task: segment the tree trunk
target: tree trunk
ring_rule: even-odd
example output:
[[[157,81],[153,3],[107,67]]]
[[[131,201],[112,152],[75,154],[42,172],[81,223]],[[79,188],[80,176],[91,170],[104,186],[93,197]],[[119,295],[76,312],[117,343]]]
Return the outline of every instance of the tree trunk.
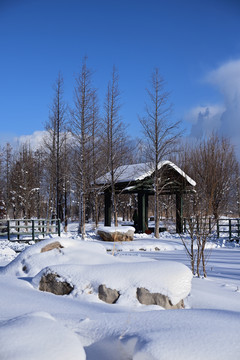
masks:
[[[155,191],[154,198],[155,216],[155,227],[154,234],[156,238],[159,238],[159,227],[160,223],[159,216],[159,195],[158,178],[158,174],[157,165],[159,164],[156,164],[155,169]]]

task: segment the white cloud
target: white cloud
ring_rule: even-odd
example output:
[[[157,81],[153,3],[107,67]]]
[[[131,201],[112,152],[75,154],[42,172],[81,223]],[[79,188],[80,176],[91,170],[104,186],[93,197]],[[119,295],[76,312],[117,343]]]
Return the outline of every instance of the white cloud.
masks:
[[[210,72],[206,77],[206,81],[215,86],[221,91],[224,96],[225,100],[232,102],[237,98],[239,99],[240,95],[240,60],[236,60],[234,61],[230,61],[224,64],[218,68]]]
[[[50,139],[49,135],[50,136],[48,131],[36,131],[32,134],[28,135],[22,135],[18,137],[15,137],[13,141],[13,145],[15,144],[18,146],[24,144],[29,144],[32,150],[36,150],[40,148],[41,146],[45,147],[46,146],[44,140],[48,142]],[[67,140],[68,144],[74,144],[75,140],[70,132],[67,132]],[[63,131],[60,135],[60,137],[64,135]]]
[[[192,125],[191,132],[191,136],[198,138],[200,138],[203,136],[207,136],[213,132],[215,130],[220,127],[220,120],[222,115],[225,110],[225,107],[221,105],[208,105],[206,106],[198,106],[190,110],[186,116],[186,121],[187,119]]]
[[[223,94],[224,104],[226,109],[223,113],[221,117],[221,121],[219,130],[222,134],[230,137],[234,139],[238,138],[238,144],[240,141],[240,60],[236,60],[227,63],[221,66],[217,69],[209,73],[206,79],[209,83],[213,85]]]
[[[33,134],[29,135],[22,135],[18,137],[15,137],[14,140],[16,142],[20,145],[23,144],[30,144],[31,148],[31,149],[36,150],[42,145],[43,145],[43,139],[47,132],[45,131],[35,131]]]
[[[230,61],[222,65],[208,73],[205,78],[205,81],[215,87],[223,96],[223,104],[214,104],[203,106],[199,106],[189,111],[186,117],[187,120],[192,122],[191,136],[198,138],[209,134],[214,130],[219,132],[220,134],[230,138],[232,142],[237,148],[237,152],[240,153],[240,77],[240,60],[233,61]]]

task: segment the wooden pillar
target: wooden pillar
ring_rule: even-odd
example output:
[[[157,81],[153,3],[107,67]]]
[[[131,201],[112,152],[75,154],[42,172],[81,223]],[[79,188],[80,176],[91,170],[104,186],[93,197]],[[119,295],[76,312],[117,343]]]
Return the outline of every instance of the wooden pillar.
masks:
[[[111,226],[111,219],[112,207],[111,196],[111,192],[109,190],[105,190],[104,193],[104,197],[105,211],[104,222],[104,226]]]
[[[139,192],[138,193],[138,231],[142,233],[144,233],[148,225],[148,196],[145,192],[141,191]]]
[[[183,204],[182,195],[179,191],[177,194],[176,192],[176,232],[178,233],[182,233],[183,231]]]
[[[148,228],[148,195],[149,194],[145,193],[145,230],[149,229]]]

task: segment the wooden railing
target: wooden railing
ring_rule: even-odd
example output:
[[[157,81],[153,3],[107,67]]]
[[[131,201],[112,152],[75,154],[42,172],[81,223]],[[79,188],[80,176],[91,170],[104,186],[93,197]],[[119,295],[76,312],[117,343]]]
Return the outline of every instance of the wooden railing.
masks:
[[[61,232],[60,227],[60,219],[47,220],[49,219],[11,219],[7,220],[3,219],[5,220],[0,220],[0,236],[7,236],[8,240],[15,241],[26,241],[26,238],[22,237],[31,237],[31,240],[35,240],[37,236],[41,235],[44,237],[50,234],[58,234],[59,237]]]
[[[220,233],[223,233],[228,234],[229,239],[240,237],[240,219],[238,218],[234,219],[221,219],[217,220],[217,235],[218,239],[220,237]]]
[[[216,220],[216,221],[209,217],[208,222],[208,223],[206,227],[206,231],[210,233],[216,232],[219,239],[220,235],[221,234],[225,234],[227,235],[229,239],[238,238],[240,237],[240,219],[238,218],[233,218],[231,219],[227,218],[223,218]],[[188,222],[184,217],[183,222],[183,228],[185,234],[188,230]],[[198,219],[194,219],[196,231],[198,231],[199,228]],[[192,221],[192,219],[189,220]]]

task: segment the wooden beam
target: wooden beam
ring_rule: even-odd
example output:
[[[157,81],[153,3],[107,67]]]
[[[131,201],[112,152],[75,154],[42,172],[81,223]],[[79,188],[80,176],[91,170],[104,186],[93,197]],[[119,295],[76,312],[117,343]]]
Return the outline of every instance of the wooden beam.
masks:
[[[105,190],[104,193],[104,202],[105,206],[104,221],[104,226],[111,226],[111,221],[112,209],[111,192],[109,190]]]
[[[140,233],[144,233],[146,231],[148,224],[148,195],[143,191],[139,191],[138,194],[138,230]]]
[[[149,194],[145,193],[145,232],[148,228],[148,195]]]
[[[182,233],[183,231],[183,203],[182,194],[179,192],[177,192],[176,195],[176,232],[178,233]]]

